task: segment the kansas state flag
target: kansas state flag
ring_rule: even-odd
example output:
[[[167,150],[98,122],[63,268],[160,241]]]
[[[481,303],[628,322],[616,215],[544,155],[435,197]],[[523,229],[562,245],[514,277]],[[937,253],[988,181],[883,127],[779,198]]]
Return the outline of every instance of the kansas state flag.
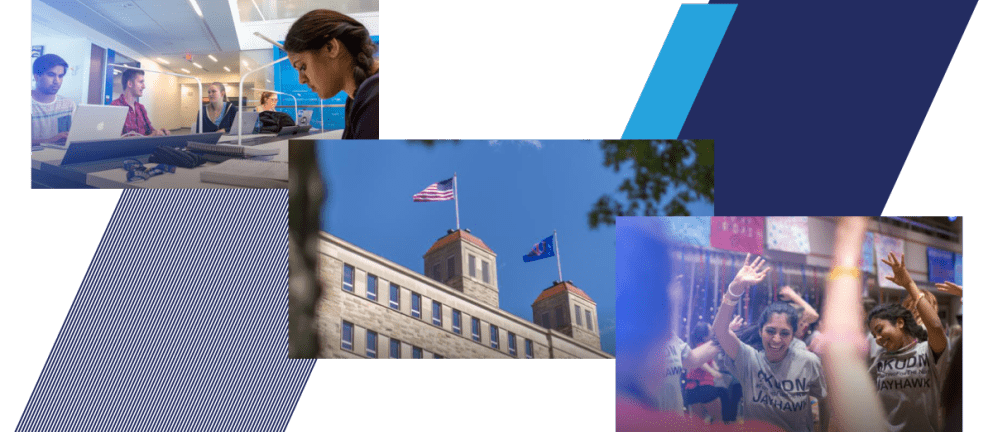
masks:
[[[531,251],[523,257],[524,262],[529,262],[555,256],[553,235],[546,238],[534,245]]]

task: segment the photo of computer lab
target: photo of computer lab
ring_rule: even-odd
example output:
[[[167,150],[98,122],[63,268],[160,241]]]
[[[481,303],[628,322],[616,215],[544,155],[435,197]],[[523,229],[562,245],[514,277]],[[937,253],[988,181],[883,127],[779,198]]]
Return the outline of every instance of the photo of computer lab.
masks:
[[[287,188],[289,147],[295,139],[378,139],[379,0],[32,0],[31,47],[31,179],[33,188],[211,188],[242,187]]]

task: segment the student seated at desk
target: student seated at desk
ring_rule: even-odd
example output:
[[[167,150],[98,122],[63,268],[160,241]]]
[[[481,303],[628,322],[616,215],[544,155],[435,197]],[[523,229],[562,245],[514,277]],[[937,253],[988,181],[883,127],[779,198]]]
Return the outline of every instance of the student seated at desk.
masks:
[[[130,69],[126,69],[121,75],[121,82],[124,90],[119,98],[111,102],[111,105],[120,106],[128,106],[129,110],[121,136],[170,135],[169,131],[165,129],[155,129],[152,124],[143,105],[138,102],[138,98],[142,95],[145,87],[144,78],[144,72],[140,70]]]
[[[33,71],[36,87],[32,92],[31,116],[32,124],[32,145],[39,145],[45,143],[65,142],[71,123],[71,117],[77,107],[74,101],[58,95],[62,82],[68,68],[67,62],[56,54],[46,54],[37,58],[33,64]]]
[[[229,102],[225,102],[226,94],[223,84],[219,82],[214,82],[208,86],[208,95],[209,103],[204,106],[206,117],[203,122],[203,132],[220,132],[224,133],[230,131],[233,123],[237,117],[238,107]],[[199,112],[196,117],[195,122],[191,129],[195,133],[200,133],[201,120]]]
[[[288,114],[276,111],[274,109],[278,101],[276,94],[265,90],[260,97],[259,118],[254,133],[278,133],[283,127],[296,125],[294,121]]]

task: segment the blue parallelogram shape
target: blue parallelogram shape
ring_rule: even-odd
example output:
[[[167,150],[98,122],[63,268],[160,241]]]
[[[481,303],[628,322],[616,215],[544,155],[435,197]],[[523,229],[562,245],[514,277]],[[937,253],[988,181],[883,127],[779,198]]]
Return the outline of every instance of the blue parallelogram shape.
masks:
[[[663,45],[622,137],[624,139],[664,139],[677,137],[689,112],[734,13],[738,5],[683,4],[680,8]]]

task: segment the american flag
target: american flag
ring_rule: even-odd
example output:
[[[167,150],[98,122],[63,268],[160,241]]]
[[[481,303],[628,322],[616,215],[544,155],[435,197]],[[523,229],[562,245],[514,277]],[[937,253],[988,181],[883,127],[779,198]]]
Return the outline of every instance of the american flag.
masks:
[[[452,200],[454,197],[453,185],[454,181],[454,177],[432,184],[417,194],[413,195],[413,202],[426,202]]]

